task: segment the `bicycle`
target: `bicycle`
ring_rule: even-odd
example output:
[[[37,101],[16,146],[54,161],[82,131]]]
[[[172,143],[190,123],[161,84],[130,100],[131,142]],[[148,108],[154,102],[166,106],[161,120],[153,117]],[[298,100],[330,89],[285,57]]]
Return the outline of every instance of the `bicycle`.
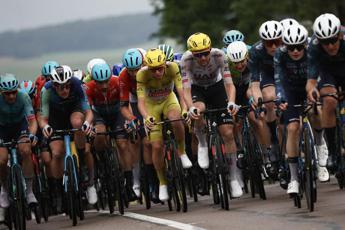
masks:
[[[8,227],[12,230],[12,223],[15,229],[22,230],[26,229],[26,207],[27,209],[26,200],[26,194],[25,196],[26,185],[21,166],[20,166],[16,148],[18,144],[26,143],[30,143],[30,140],[18,141],[13,140],[9,142],[1,143],[0,142],[0,146],[9,149],[10,159],[9,164],[10,172],[8,177],[9,199],[10,201]]]
[[[263,162],[263,156],[261,148],[257,140],[249,119],[249,113],[253,110],[250,105],[247,106],[240,106],[240,113],[242,110],[243,115],[237,115],[238,118],[243,119],[242,132],[241,130],[242,138],[242,144],[241,148],[243,152],[243,156],[245,157],[245,166],[239,167],[244,170],[244,175],[249,175],[245,177],[245,181],[249,179],[249,184],[252,198],[255,198],[255,194],[258,193],[261,199],[265,200],[267,199],[263,181],[262,174],[265,178],[269,178],[266,172]],[[258,108],[260,109],[254,110],[255,117],[259,117],[259,116],[262,111],[261,106],[265,103],[269,102],[263,102],[259,99]]]
[[[222,209],[229,210],[229,195],[228,193],[230,189],[229,182],[229,168],[227,160],[225,155],[224,144],[222,139],[218,131],[217,124],[215,121],[215,113],[221,112],[228,113],[227,108],[223,108],[219,109],[208,109],[203,112],[206,122],[206,130],[209,142],[209,150],[210,166],[208,170],[209,182],[211,185],[213,196],[214,204],[221,204]]]
[[[74,141],[71,141],[71,136],[74,132],[81,131],[81,129],[68,129],[64,130],[54,130],[53,133],[58,135],[62,135],[64,138],[65,151],[66,151],[64,159],[64,167],[63,184],[66,201],[65,203],[66,213],[72,221],[73,226],[77,226],[77,216],[80,220],[84,220],[84,212],[82,202],[82,190],[79,183],[79,159],[76,147]]]
[[[110,214],[114,213],[115,201],[117,201],[117,206],[121,215],[125,214],[124,213],[124,207],[128,205],[128,199],[126,193],[125,187],[124,185],[125,181],[122,169],[121,170],[120,162],[114,138],[111,138],[118,132],[122,131],[122,129],[118,130],[112,130],[104,132],[97,132],[96,135],[107,135],[111,137],[110,142],[110,148],[106,148],[105,152],[102,154],[96,153],[96,159],[97,177],[100,181],[100,186],[101,190],[97,190],[102,193],[101,198],[106,197]],[[103,187],[106,190],[102,190]]]
[[[301,209],[301,200],[304,193],[306,198],[307,206],[310,212],[314,211],[314,204],[317,198],[317,182],[316,184],[317,176],[317,151],[315,145],[314,139],[313,130],[309,121],[308,117],[308,113],[312,108],[317,115],[317,103],[312,104],[308,103],[303,103],[305,104],[291,105],[294,107],[303,109],[302,116],[302,126],[300,138],[299,142],[300,144],[300,155],[298,163],[298,170],[299,180],[300,184],[299,193],[294,196],[294,205]]]

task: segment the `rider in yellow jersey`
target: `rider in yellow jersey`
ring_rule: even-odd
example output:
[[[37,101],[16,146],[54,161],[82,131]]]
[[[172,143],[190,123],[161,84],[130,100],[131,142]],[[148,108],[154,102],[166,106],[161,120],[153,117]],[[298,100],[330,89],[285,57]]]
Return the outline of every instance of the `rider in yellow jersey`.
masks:
[[[166,56],[160,49],[151,49],[146,53],[145,58],[146,66],[141,68],[137,74],[136,78],[137,82],[138,108],[144,119],[145,128],[150,131],[149,137],[152,147],[152,152],[153,162],[160,182],[159,193],[159,199],[162,201],[168,200],[167,182],[166,182],[163,150],[162,125],[155,125],[155,123],[161,120],[162,113],[166,119],[172,120],[181,118],[181,111],[186,114],[186,108],[183,100],[182,81],[179,69],[176,63],[166,61]],[[184,168],[190,168],[192,164],[185,152],[185,146],[184,139],[185,135],[183,123],[179,121],[177,122],[172,122],[172,126],[178,146],[177,150]],[[175,85],[180,100],[180,104],[175,95],[173,91]]]

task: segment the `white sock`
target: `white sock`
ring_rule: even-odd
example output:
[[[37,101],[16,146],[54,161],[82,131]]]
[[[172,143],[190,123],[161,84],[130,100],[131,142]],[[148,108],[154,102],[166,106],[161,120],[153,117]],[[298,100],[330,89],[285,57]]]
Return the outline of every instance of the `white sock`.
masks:
[[[132,171],[133,173],[133,184],[136,185],[140,185],[140,166],[139,162],[138,162],[134,164],[134,167]]]
[[[207,147],[207,142],[206,138],[207,140],[206,134],[207,133],[203,132],[203,128],[195,128],[194,131],[197,138],[199,142],[199,145],[203,147]]]

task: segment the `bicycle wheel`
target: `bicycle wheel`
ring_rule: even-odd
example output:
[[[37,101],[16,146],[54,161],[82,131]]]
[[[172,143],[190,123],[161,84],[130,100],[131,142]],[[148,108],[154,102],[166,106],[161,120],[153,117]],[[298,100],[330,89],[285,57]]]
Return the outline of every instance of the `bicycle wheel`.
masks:
[[[115,181],[115,197],[117,201],[117,205],[120,213],[122,216],[124,213],[124,208],[128,200],[128,198],[126,202],[126,194],[124,182],[125,181],[123,173],[121,169],[120,163],[119,161],[118,154],[115,148],[113,148],[111,152],[111,154],[109,154],[109,159],[112,165],[113,173],[113,177]],[[128,202],[127,205],[128,207]]]
[[[115,201],[116,197],[115,184],[116,183],[115,179],[114,166],[113,157],[110,155],[114,154],[110,151],[105,151],[103,156],[105,165],[105,172],[106,173],[102,174],[102,178],[101,181],[102,187],[106,188],[107,197],[107,201],[110,214],[114,214]]]
[[[177,157],[175,156],[176,163],[177,169],[177,177],[175,177],[176,183],[176,188],[180,202],[182,205],[182,210],[183,212],[187,212],[188,209],[187,198],[185,183],[185,178],[184,171],[181,160]]]
[[[75,189],[75,183],[76,183],[74,175],[74,169],[73,158],[69,157],[66,160],[66,174],[65,183],[67,183],[67,192],[65,197],[67,198],[67,202],[68,212],[69,216],[72,221],[73,226],[77,226],[77,215],[78,211],[77,202],[77,195]]]
[[[45,222],[47,222],[49,217],[50,207],[50,200],[48,186],[47,178],[45,173],[45,169],[43,163],[40,163],[40,173],[39,177],[40,185],[40,190],[39,203],[41,211],[41,214]]]
[[[42,184],[40,180],[40,176],[36,174],[33,180],[33,192],[38,201],[38,204],[33,206],[29,207],[29,210],[31,210],[34,212],[36,223],[40,225],[41,221],[43,209],[41,204],[43,203],[43,198],[42,196],[44,195],[41,188],[42,186]],[[31,216],[31,213],[30,214]]]
[[[11,212],[12,219],[14,226],[14,228],[18,230],[22,230],[26,229],[26,203],[24,187],[24,179],[22,173],[22,171],[19,165],[14,165],[11,171],[11,178],[9,186],[10,189],[11,187],[11,197],[13,202],[10,207],[12,211]]]
[[[222,205],[222,209],[229,210],[229,196],[228,191],[230,186],[229,185],[229,171],[227,162],[225,158],[225,154],[223,151],[222,145],[220,140],[218,138],[215,143],[216,145],[216,154],[219,168],[218,166],[219,172],[218,171],[219,181],[219,188]]]
[[[314,144],[312,138],[312,134],[310,129],[310,125],[304,129],[303,136],[304,141],[303,142],[303,147],[305,159],[304,168],[304,184],[306,200],[309,211],[312,212],[314,209],[314,203],[315,197],[314,199],[315,194],[314,189],[314,176],[315,178],[313,163],[316,161],[313,161],[314,149]]]

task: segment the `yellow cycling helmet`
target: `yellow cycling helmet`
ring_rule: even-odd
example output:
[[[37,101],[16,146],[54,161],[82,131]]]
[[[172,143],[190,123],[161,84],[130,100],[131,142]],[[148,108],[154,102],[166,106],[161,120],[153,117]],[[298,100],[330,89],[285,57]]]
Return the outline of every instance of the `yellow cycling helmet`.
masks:
[[[196,52],[208,49],[211,47],[211,41],[209,36],[203,33],[198,32],[190,36],[187,41],[187,46],[188,50],[192,52]]]
[[[159,49],[153,48],[155,49],[152,49],[148,50],[145,56],[145,61],[146,65],[150,68],[153,68],[161,66],[166,63],[166,57],[163,51]]]

